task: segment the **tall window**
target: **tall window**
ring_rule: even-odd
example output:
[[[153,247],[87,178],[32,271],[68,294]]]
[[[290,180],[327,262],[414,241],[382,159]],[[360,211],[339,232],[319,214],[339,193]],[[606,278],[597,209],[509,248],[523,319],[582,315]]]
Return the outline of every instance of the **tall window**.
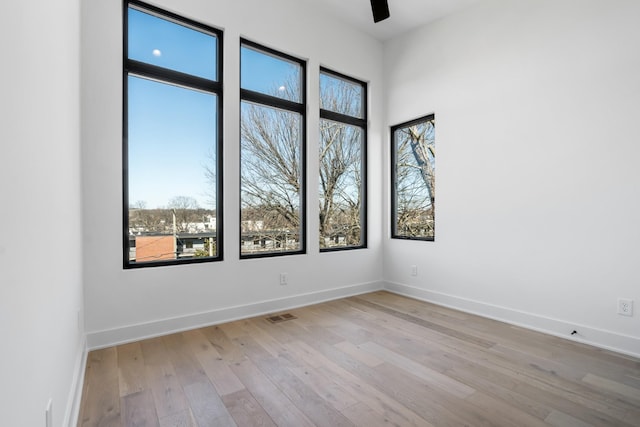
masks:
[[[424,240],[435,240],[435,119],[433,114],[425,117],[391,127],[392,156],[392,237],[397,238]]]
[[[322,251],[338,249],[359,248],[366,246],[366,124],[366,84],[329,70],[322,68],[320,72],[320,130],[319,153],[319,244]]]
[[[250,257],[301,253],[305,252],[305,133],[305,65],[303,61],[250,42],[243,39],[241,43],[241,153],[240,177],[241,215],[241,257]]]
[[[221,106],[222,88],[222,32],[137,1],[129,1],[124,16],[124,116],[123,175],[124,227],[123,240],[125,268],[218,260],[222,258]]]

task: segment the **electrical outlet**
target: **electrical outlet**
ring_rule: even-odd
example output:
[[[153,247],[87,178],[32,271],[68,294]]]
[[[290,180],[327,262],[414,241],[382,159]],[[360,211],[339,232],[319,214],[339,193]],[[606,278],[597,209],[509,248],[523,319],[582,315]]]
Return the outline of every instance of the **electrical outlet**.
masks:
[[[418,272],[417,271],[417,266],[415,265],[411,265],[411,276],[417,276]]]
[[[45,422],[46,427],[53,427],[52,416],[52,408],[53,402],[51,398],[50,398],[47,404],[45,412]]]
[[[629,299],[622,298],[618,298],[617,313],[621,315],[628,316],[632,316],[633,314],[633,300]]]
[[[288,274],[286,273],[280,273],[280,285],[284,285],[283,286],[288,284]]]

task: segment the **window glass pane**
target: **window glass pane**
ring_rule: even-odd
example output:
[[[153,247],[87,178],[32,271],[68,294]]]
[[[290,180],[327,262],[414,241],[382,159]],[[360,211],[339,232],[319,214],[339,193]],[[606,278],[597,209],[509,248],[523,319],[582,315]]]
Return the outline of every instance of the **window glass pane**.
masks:
[[[394,222],[394,237],[426,239],[434,239],[435,213],[435,129],[433,115],[431,118],[406,126],[395,128],[393,134],[393,141],[395,153],[395,176],[394,191],[395,203]]]
[[[300,114],[243,101],[241,105],[241,254],[298,251],[302,249],[302,172],[302,118]]]
[[[302,102],[302,67],[298,63],[261,51],[243,45],[241,48],[241,86],[242,88],[296,102]]]
[[[363,130],[359,127],[328,120],[320,119],[320,143],[319,152],[320,174],[319,192],[320,208],[320,248],[358,246],[362,245],[362,188]]]
[[[363,94],[364,88],[362,84],[355,83],[326,73],[320,73],[320,108],[323,109],[359,118],[364,118]]]
[[[217,37],[213,35],[128,7],[128,57],[131,59],[212,80],[217,80]]]
[[[128,76],[128,181],[130,261],[141,262],[217,256],[216,190],[217,186],[217,116],[218,100],[216,95],[133,76]]]

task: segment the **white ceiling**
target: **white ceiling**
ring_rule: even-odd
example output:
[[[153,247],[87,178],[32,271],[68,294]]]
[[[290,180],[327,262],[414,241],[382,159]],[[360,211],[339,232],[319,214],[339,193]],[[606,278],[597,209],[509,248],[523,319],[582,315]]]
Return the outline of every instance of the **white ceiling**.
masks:
[[[378,23],[373,23],[370,0],[303,0],[313,4],[338,19],[382,41],[387,40],[458,10],[477,2],[479,0],[388,0],[391,17]]]

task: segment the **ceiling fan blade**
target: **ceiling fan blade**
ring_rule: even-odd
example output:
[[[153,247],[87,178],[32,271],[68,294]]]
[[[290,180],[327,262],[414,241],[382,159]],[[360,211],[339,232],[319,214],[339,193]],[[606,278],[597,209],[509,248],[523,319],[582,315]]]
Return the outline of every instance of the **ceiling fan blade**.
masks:
[[[390,17],[390,14],[388,5],[387,0],[370,0],[373,14],[373,18],[375,23],[379,22]]]

